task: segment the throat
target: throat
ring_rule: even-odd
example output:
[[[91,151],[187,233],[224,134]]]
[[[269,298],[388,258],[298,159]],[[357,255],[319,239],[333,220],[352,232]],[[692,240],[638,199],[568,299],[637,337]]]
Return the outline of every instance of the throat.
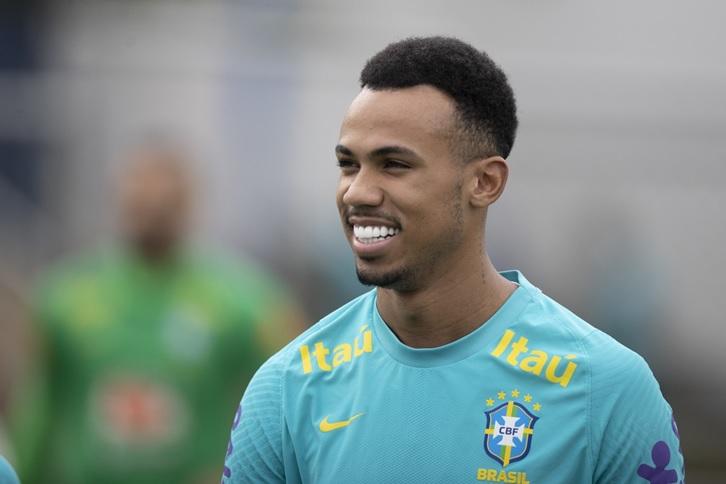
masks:
[[[404,293],[382,288],[378,289],[377,308],[382,318],[402,343],[414,348],[434,348],[453,342],[469,334],[487,322],[506,301],[516,288],[515,284],[495,272],[496,277],[488,281],[478,277],[473,280],[462,280],[457,283],[422,291]]]

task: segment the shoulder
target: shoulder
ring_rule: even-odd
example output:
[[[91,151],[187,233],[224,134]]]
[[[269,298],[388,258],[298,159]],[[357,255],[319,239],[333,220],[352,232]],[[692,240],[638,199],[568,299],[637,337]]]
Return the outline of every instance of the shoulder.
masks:
[[[75,255],[71,255],[53,263],[47,271],[43,274],[38,286],[39,289],[45,289],[54,288],[74,280],[87,278],[96,276],[101,272],[109,269],[119,264],[120,255],[115,251],[106,250],[108,251],[94,251],[87,254]]]
[[[298,334],[304,325],[303,311],[296,297],[272,271],[267,270],[252,260],[239,255],[231,256],[218,251],[201,251],[189,250],[184,259],[184,270],[181,285],[187,298],[193,300],[202,305],[213,306],[215,311],[226,316],[228,327],[237,329],[242,321],[246,327],[255,328],[255,344],[267,349],[262,353],[268,355]]]
[[[317,342],[327,340],[347,339],[350,335],[359,332],[369,318],[369,313],[373,310],[375,302],[375,290],[371,290],[347,303],[321,319],[295,338],[270,358],[263,366],[269,368],[275,368],[279,372],[287,370],[298,371],[302,369],[300,358],[300,348],[304,346],[311,347]]]
[[[630,383],[653,377],[649,367],[639,355],[587,322],[528,282],[519,274],[520,287],[527,293],[529,301],[513,323],[501,335],[493,356],[507,357],[513,351],[517,352],[518,358],[513,357],[508,360],[510,364],[517,360],[521,370],[532,372],[564,387],[576,381],[581,389],[590,391],[597,385],[626,387]],[[563,375],[555,376],[554,370],[560,361],[567,362],[571,370]],[[551,364],[554,371],[548,375],[546,370]],[[521,346],[511,347],[520,340]],[[522,356],[529,358],[522,361]]]
[[[520,370],[532,374],[566,389],[571,397],[581,402],[583,415],[587,420],[591,460],[596,465],[597,482],[631,482],[639,463],[647,461],[654,443],[664,441],[673,456],[683,462],[678,449],[672,410],[663,396],[659,385],[648,364],[640,355],[588,323],[525,281],[524,285],[530,300],[515,322],[506,329],[492,354],[502,361]]]
[[[187,271],[196,274],[200,277],[205,277],[215,280],[240,286],[265,287],[272,289],[281,289],[282,285],[272,272],[265,269],[253,259],[240,254],[231,254],[218,249],[206,251],[195,247],[186,249],[182,254],[182,260]]]
[[[542,294],[535,301],[533,312],[541,315],[541,319],[532,319],[543,323],[536,333],[551,340],[563,350],[578,351],[578,356],[589,369],[591,384],[591,391],[595,394],[602,392],[602,398],[616,398],[619,393],[632,391],[636,388],[640,391],[647,391],[660,394],[660,389],[648,364],[643,357],[604,332],[594,327],[549,297]],[[538,323],[533,321],[532,325],[536,327]]]
[[[290,379],[304,374],[300,348],[306,345],[314,347],[314,342],[345,332],[347,327],[374,302],[374,293],[368,293],[350,302],[322,319],[269,358],[256,372],[246,390],[242,399],[239,413],[233,425],[231,446],[232,452],[227,465],[230,474],[249,472],[241,469],[260,469],[270,467],[260,462],[281,462],[285,419],[286,384]],[[274,466],[277,476],[284,475],[283,471]]]
[[[589,364],[598,367],[611,365],[614,361],[623,360],[640,367],[647,366],[641,357],[636,353],[610,336],[584,320],[567,308],[527,282],[525,287],[531,297],[531,302],[522,314],[522,321],[527,329],[549,344],[562,350],[580,351]]]
[[[13,469],[4,457],[0,455],[0,484],[19,484],[18,477]]]
[[[592,385],[606,385],[611,389],[628,386],[634,382],[640,382],[644,379],[654,378],[648,365],[640,355],[604,332],[585,321],[566,308],[547,296],[543,295],[538,300],[542,313],[547,315],[544,319],[548,324],[547,332],[549,336],[558,340],[558,344],[562,345],[563,349],[569,349],[581,355],[582,362],[586,364],[590,372]]]
[[[104,281],[108,281],[109,275],[117,272],[120,265],[121,256],[116,251],[98,251],[85,255],[67,257],[54,265],[35,283],[34,302],[37,310],[47,313],[64,312],[70,307],[81,305],[86,301],[97,299],[99,291],[104,288]]]

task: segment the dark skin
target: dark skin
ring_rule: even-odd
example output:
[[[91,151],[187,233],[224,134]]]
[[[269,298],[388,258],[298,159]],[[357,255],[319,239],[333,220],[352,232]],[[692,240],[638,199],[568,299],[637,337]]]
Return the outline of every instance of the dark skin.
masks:
[[[185,167],[185,163],[181,156],[172,151],[161,148],[145,148],[137,151],[132,155],[130,163],[120,182],[119,199],[123,235],[126,242],[134,252],[151,264],[160,264],[170,260],[183,241],[189,223],[191,203],[191,181]]]
[[[409,88],[377,91],[364,88],[354,100],[343,121],[336,153],[342,169],[336,198],[345,234],[353,249],[358,275],[363,281],[378,286],[378,309],[382,317],[403,343],[413,347],[438,347],[465,336],[486,322],[507,299],[517,286],[497,273],[486,251],[484,232],[488,207],[498,199],[506,184],[508,169],[506,161],[500,155],[465,161],[459,159],[452,148],[456,106],[448,96],[431,86],[421,85]],[[385,227],[399,231],[395,236],[371,243],[354,236],[353,226]]]

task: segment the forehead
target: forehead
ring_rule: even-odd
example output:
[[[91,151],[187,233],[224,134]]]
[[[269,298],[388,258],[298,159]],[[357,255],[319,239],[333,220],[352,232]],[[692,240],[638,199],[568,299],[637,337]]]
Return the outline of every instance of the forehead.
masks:
[[[434,87],[425,84],[413,87],[400,89],[372,90],[365,87],[352,102],[342,122],[340,134],[340,143],[348,148],[373,149],[381,145],[406,145],[414,149],[440,148],[440,143],[448,144],[455,113],[455,106],[452,99]]]
[[[170,153],[155,151],[140,151],[132,154],[125,171],[121,175],[119,182],[120,195],[122,200],[131,201],[147,200],[151,199],[158,200],[171,197],[182,198],[189,196],[190,186],[190,180],[182,159]]]

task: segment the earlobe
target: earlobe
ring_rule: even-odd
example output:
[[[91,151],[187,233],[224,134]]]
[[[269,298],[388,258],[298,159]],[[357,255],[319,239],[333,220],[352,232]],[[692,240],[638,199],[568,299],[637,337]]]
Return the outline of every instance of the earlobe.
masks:
[[[506,160],[499,156],[493,156],[491,157],[472,161],[470,166],[471,170],[470,175],[471,184],[472,188],[470,194],[470,202],[474,207],[481,208],[485,208],[492,204],[499,198],[505,187],[508,175],[508,166]]]

